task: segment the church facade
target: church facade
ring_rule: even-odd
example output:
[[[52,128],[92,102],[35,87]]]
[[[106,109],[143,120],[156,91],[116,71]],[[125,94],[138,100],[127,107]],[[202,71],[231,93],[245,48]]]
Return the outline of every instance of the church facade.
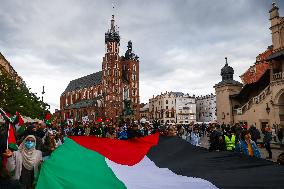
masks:
[[[60,97],[60,110],[58,113],[62,120],[67,119],[72,119],[76,121],[82,121],[82,117],[87,118],[90,120],[94,120],[101,118],[104,120],[115,123],[122,119],[135,120],[139,120],[140,99],[139,92],[139,57],[132,51],[132,42],[129,40],[127,47],[128,49],[123,56],[119,56],[120,40],[119,31],[115,25],[114,14],[112,16],[110,29],[105,34],[105,54],[102,63],[102,70],[98,72],[70,81],[67,87]]]

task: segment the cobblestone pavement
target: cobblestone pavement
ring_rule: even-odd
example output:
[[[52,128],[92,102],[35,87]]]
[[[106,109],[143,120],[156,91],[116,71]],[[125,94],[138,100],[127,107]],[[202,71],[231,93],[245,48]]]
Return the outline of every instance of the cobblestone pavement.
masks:
[[[277,158],[280,154],[281,153],[284,151],[279,149],[279,145],[275,145],[273,144],[271,145],[272,149],[272,160],[270,160],[276,162],[277,160]],[[206,137],[201,137],[201,145],[202,147],[209,148],[209,146],[208,137],[204,136]],[[266,158],[268,155],[268,154],[265,148],[260,148],[261,156],[262,158]],[[275,149],[276,148],[278,149]]]

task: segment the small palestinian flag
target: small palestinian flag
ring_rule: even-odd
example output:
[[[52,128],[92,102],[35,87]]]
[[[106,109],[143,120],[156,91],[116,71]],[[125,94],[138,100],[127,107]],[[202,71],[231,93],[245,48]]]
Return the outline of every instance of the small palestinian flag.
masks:
[[[215,188],[284,188],[284,168],[265,160],[247,157],[228,152],[210,152],[205,149],[193,146],[185,141],[176,137],[165,137],[158,134],[154,134],[149,136],[136,139],[124,140],[90,137],[92,136],[74,136],[65,140],[65,143],[52,153],[51,157],[43,163],[38,183],[36,189],[54,188],[61,189],[65,188],[72,189],[77,189],[81,188],[88,189],[98,188],[103,189],[123,188],[144,189],[195,189],[204,188],[208,189]]]
[[[99,116],[96,120],[97,123],[102,123],[103,121],[104,120],[100,117]]]
[[[16,115],[14,117],[14,122],[13,122],[15,126],[16,132],[20,134],[23,134],[26,128],[24,124],[24,121],[21,115],[17,112],[16,111]]]
[[[8,123],[7,140],[7,149],[8,147],[13,149],[16,150],[18,149],[16,140],[15,135],[14,128],[12,124],[12,119],[11,119],[9,114],[4,111],[4,110],[0,108],[0,113],[1,113],[3,117],[6,122],[7,123]]]
[[[8,132],[8,136],[7,141],[8,147],[13,149],[16,150],[18,149],[16,140],[15,135],[14,128],[12,124],[10,122]]]
[[[6,122],[12,123],[13,122],[11,118],[10,119],[10,114],[6,112],[2,109],[0,107],[0,113],[5,121]]]
[[[53,116],[49,113],[46,113],[45,118],[44,116],[44,120],[45,124],[50,125],[51,125],[52,117]]]

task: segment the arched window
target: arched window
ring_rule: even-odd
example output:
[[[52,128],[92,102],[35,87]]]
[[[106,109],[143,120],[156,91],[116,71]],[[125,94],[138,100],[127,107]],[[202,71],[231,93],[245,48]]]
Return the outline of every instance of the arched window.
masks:
[[[166,104],[168,104],[168,100],[166,100]]]

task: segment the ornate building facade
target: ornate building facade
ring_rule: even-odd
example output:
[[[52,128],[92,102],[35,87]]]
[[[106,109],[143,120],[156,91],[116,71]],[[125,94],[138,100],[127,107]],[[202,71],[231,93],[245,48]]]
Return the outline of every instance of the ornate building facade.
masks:
[[[22,77],[18,75],[18,74],[4,56],[0,53],[0,73],[1,75],[4,74],[8,76],[10,78],[16,81],[17,84],[23,84],[24,81],[23,81]]]
[[[245,79],[243,84],[234,80],[233,79],[234,69],[229,66],[227,62],[221,71],[222,81],[215,85],[217,110],[217,119],[219,123],[231,124],[238,123],[242,123],[250,125],[255,125],[259,128],[263,129],[268,124],[272,125],[277,124],[284,127],[284,18],[279,16],[279,9],[274,2],[269,12],[270,14],[270,22],[271,26],[270,28],[272,36],[272,45],[265,56],[265,61],[269,65],[264,67],[263,71],[260,71],[258,76],[248,80]]]
[[[197,122],[215,122],[217,121],[216,106],[216,95],[212,94],[208,95],[202,96],[198,96],[196,99],[197,118]]]
[[[144,119],[142,120],[149,121],[149,103],[144,104],[143,102],[141,105],[140,103],[140,116],[141,120]]]
[[[110,29],[105,34],[105,55],[102,62],[102,71],[97,72],[71,81],[60,97],[60,112],[62,119],[72,119],[80,121],[82,117],[88,116],[89,120],[95,120],[99,117],[115,122],[121,119],[139,120],[140,99],[139,94],[139,57],[132,51],[132,41],[128,42],[127,50],[124,56],[119,56],[120,38],[119,31],[115,25],[114,14],[112,16]]]
[[[192,122],[196,122],[196,107],[195,96],[190,96],[189,94],[185,94],[181,92],[168,92],[166,91],[165,93],[161,93],[161,95],[153,96],[153,98],[149,99],[149,118],[151,122],[155,120],[159,121],[162,124],[188,124]]]

